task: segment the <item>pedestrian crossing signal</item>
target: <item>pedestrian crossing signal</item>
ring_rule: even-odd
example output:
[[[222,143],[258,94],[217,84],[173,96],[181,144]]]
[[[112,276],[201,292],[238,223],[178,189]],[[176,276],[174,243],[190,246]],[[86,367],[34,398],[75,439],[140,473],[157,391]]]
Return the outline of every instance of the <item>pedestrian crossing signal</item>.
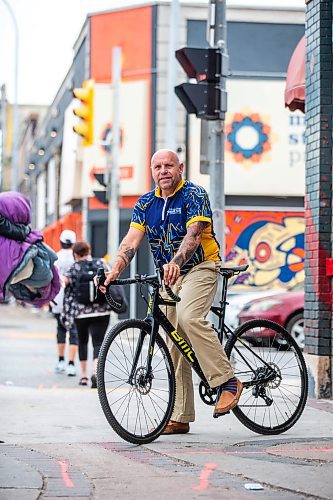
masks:
[[[175,87],[175,93],[184,106],[188,113],[193,113],[199,118],[207,120],[218,120],[226,110],[226,96],[225,92],[221,87],[221,78],[225,69],[226,59],[218,48],[205,48],[185,47],[176,51],[175,55],[189,79],[196,79],[197,83],[183,83]]]
[[[81,105],[73,109],[74,115],[80,118],[80,121],[75,125],[73,127],[74,132],[81,136],[83,138],[82,145],[87,146],[93,145],[94,141],[93,124],[94,126],[94,80],[88,80],[83,82],[82,88],[73,88],[73,96],[81,101]]]

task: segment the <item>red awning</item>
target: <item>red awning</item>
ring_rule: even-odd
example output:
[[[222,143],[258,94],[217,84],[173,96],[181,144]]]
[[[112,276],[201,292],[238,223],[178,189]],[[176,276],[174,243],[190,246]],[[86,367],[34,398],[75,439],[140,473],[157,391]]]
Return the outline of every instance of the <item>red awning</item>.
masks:
[[[285,106],[289,108],[291,111],[300,110],[305,113],[305,36],[303,36],[296,47],[290,60],[287,72],[285,95]]]

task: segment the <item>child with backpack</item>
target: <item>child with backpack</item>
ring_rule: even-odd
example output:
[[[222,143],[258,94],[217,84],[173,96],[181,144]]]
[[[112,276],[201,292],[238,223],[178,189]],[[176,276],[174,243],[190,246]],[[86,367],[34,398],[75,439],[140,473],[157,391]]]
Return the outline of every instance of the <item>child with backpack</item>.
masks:
[[[88,385],[87,368],[89,334],[91,335],[93,347],[93,372],[91,376],[91,388],[97,388],[96,370],[99,352],[109,323],[111,308],[106,301],[104,294],[99,293],[96,289],[93,279],[97,272],[98,268],[103,268],[107,271],[107,265],[103,259],[92,258],[90,244],[86,241],[79,241],[73,245],[73,253],[75,262],[65,274],[65,279],[66,285],[62,321],[66,328],[70,328],[75,323],[77,329],[78,335],[79,346],[78,350],[82,376],[78,384],[84,386]],[[127,308],[127,303],[123,290],[119,286],[114,286],[110,291],[114,299],[123,306],[121,313],[125,312]]]

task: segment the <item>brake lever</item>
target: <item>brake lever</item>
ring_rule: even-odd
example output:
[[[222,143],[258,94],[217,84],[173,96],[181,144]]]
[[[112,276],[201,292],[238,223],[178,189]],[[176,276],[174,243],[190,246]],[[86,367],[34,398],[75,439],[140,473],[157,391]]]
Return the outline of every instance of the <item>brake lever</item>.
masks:
[[[163,273],[163,268],[162,264],[158,264],[156,268],[155,268],[158,279],[159,289],[163,288],[163,277],[164,271]]]
[[[98,297],[98,294],[102,293],[99,289],[100,286],[105,286],[104,283],[106,279],[105,271],[104,268],[98,268],[97,273],[97,280],[98,284],[96,288],[95,299],[95,301]]]

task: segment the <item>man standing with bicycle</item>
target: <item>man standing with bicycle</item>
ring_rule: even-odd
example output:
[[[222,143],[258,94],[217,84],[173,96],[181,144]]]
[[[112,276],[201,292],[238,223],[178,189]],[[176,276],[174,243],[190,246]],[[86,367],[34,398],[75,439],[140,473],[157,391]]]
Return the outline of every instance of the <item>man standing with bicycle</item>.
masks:
[[[182,178],[184,167],[175,152],[163,149],[156,152],[151,159],[152,176],[156,184],[156,189],[140,197],[135,206],[129,230],[121,244],[111,270],[107,275],[105,285],[116,279],[131,261],[146,233],[155,263],[163,265],[164,281],[181,299],[176,308],[172,307],[168,308],[167,315],[172,324],[177,325],[177,330],[184,339],[192,344],[204,373],[211,388],[219,388],[219,395],[214,412],[216,416],[226,414],[237,405],[242,391],[242,383],[234,377],[232,368],[214,330],[206,318],[215,296],[217,285],[217,273],[220,267],[219,245],[216,240],[213,228],[212,213],[208,196],[203,188]],[[189,432],[189,423],[195,420],[194,398],[191,367],[175,346],[168,342],[176,374],[176,399],[173,414],[163,434],[181,434]]]

